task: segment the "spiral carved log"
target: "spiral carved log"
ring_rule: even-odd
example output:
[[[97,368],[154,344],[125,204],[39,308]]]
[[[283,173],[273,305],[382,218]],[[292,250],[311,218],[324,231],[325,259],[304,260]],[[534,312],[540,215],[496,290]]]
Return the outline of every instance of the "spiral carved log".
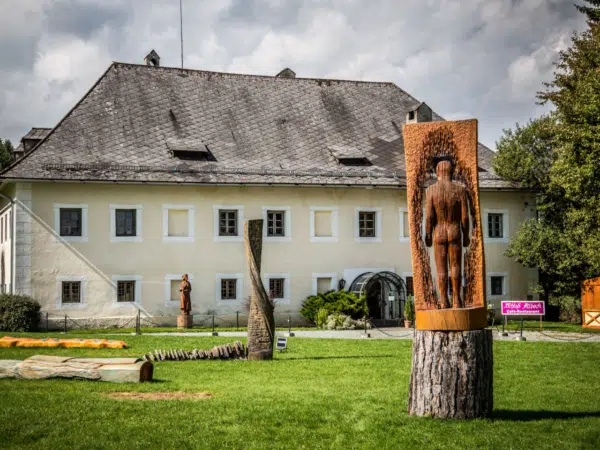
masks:
[[[263,285],[260,273],[261,267],[262,239],[263,220],[248,220],[244,225],[246,255],[252,288],[248,324],[248,360],[271,360],[273,355],[274,329],[275,331],[273,306]]]

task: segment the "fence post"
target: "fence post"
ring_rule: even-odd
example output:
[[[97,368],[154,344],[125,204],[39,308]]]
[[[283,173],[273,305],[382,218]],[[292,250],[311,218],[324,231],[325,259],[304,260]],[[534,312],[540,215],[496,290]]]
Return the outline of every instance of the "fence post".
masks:
[[[136,319],[136,335],[140,335],[141,333],[141,310],[138,309],[138,313]]]
[[[47,334],[49,330],[49,323],[48,323],[49,321],[48,316],[49,318],[49,314],[50,313],[46,312],[45,323],[45,330]]]
[[[215,332],[215,316],[213,313],[212,318],[212,336],[218,336],[218,334],[219,333]]]
[[[65,313],[64,320],[64,329],[63,333],[66,334],[67,332],[67,316]]]
[[[288,334],[287,332],[288,337],[292,337],[296,335],[291,331],[291,315],[288,314]]]
[[[239,311],[236,311],[236,331],[239,331]]]

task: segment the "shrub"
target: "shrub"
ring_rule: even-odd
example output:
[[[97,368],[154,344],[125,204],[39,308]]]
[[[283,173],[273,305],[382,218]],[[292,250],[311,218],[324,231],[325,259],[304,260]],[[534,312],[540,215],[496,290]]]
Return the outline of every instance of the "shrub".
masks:
[[[579,297],[569,296],[562,296],[558,297],[552,297],[549,302],[550,304],[559,307],[559,320],[564,322],[581,323],[581,300]]]
[[[8,294],[0,294],[0,331],[16,332],[35,331],[38,327],[40,318],[39,313],[41,307],[38,302],[27,296]]]
[[[487,319],[488,325],[490,325],[494,324],[495,320],[495,313],[496,311],[494,306],[490,303],[488,303],[487,308]]]
[[[413,298],[412,296],[408,296],[404,306],[404,312],[405,320],[413,321],[414,323],[415,317],[415,312]]]
[[[353,319],[360,319],[369,313],[365,296],[357,297],[354,293],[341,290],[339,291],[330,291],[325,293],[307,297],[300,308],[300,312],[304,318],[311,322],[317,324],[317,318],[320,325],[322,323],[321,318],[317,316],[323,308],[327,313],[324,318],[334,313],[338,313],[350,316]]]
[[[365,325],[358,320],[353,319],[349,316],[341,313],[333,313],[327,317],[325,323],[320,323],[321,327],[330,330],[347,330],[362,329]],[[323,311],[324,309],[320,310]]]
[[[316,324],[319,327],[325,326],[326,323],[329,315],[329,311],[325,308],[320,308],[317,313]]]

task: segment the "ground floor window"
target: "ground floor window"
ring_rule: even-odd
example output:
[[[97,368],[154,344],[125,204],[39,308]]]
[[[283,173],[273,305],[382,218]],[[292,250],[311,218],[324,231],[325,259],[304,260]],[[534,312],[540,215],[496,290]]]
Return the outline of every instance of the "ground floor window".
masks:
[[[272,298],[285,298],[285,278],[270,278],[269,281],[269,292]]]
[[[81,281],[62,281],[62,303],[65,304],[81,303]]]
[[[503,290],[504,281],[504,277],[502,276],[492,276],[490,277],[491,291],[491,295],[497,295],[499,296],[504,295]]]
[[[405,278],[406,290],[406,295],[409,296],[414,296],[413,278],[412,276],[408,276]]]
[[[117,281],[117,302],[135,302],[135,281]]]
[[[221,279],[221,300],[237,300],[237,279]]]

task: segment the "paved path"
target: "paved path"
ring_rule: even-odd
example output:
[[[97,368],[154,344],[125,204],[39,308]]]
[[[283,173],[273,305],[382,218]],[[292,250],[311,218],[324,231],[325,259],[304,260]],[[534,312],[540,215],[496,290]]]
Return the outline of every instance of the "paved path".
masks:
[[[579,342],[593,342],[600,343],[600,333],[572,333],[549,331],[540,332],[538,331],[523,331],[523,335],[527,341]],[[293,331],[295,337],[300,338],[321,338],[344,339],[368,339],[363,330],[341,330],[337,331],[321,330],[300,330],[298,331]],[[413,331],[402,328],[384,328],[382,329],[372,329],[368,331],[370,339],[412,339]],[[157,333],[144,333],[144,335],[157,336],[184,336],[186,337],[211,336],[211,332],[161,332]],[[517,340],[521,333],[511,331],[508,336],[503,336],[498,331],[494,331],[493,335],[495,340]],[[219,336],[224,337],[246,337],[247,332],[219,332]],[[277,331],[275,336],[287,336],[287,332]]]

